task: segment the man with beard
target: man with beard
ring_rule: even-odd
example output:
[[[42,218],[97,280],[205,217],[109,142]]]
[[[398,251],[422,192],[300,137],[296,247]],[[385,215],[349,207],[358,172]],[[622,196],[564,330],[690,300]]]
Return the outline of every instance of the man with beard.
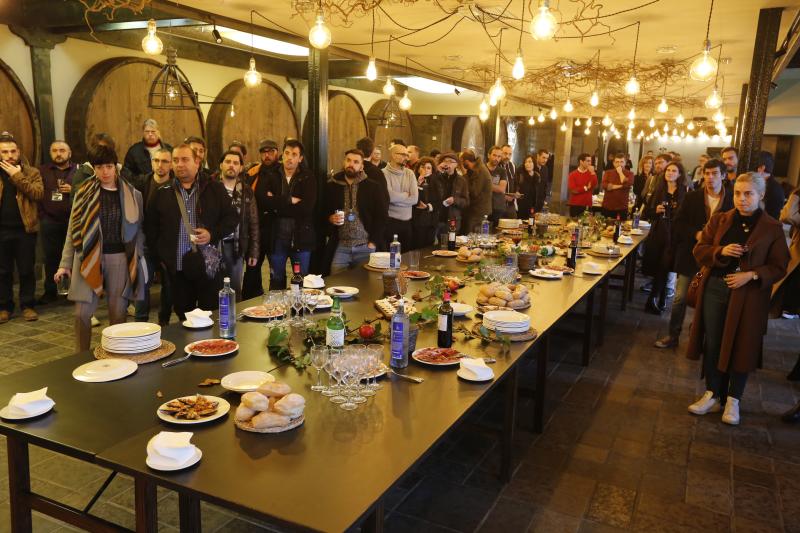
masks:
[[[547,165],[550,153],[545,149],[539,149],[536,154],[535,165],[535,172],[539,174],[539,190],[536,195],[536,204],[534,207],[536,212],[542,211],[545,201],[550,198],[552,183],[549,168]]]
[[[736,148],[730,146],[723,149],[721,152],[722,161],[726,168],[726,179],[723,183],[730,187],[732,193],[733,186],[738,174],[738,152]]]
[[[390,160],[387,166],[382,171],[386,179],[390,200],[388,209],[389,217],[385,231],[386,242],[392,242],[393,235],[397,235],[399,241],[406,250],[413,248],[413,234],[411,222],[413,208],[418,202],[418,189],[417,180],[412,170],[407,167],[408,150],[404,144],[396,143],[390,149]]]
[[[223,156],[220,165],[220,176],[223,184],[239,217],[236,229],[230,234],[222,238],[222,253],[228,274],[231,280],[231,286],[236,292],[237,299],[241,300],[243,265],[243,258],[249,267],[255,267],[258,259],[260,243],[258,216],[258,211],[252,189],[245,184],[241,176],[243,161],[241,154],[236,151],[228,151]]]
[[[438,156],[438,172],[434,177],[432,181],[436,191],[436,197],[441,198],[444,209],[439,209],[439,216],[436,235],[447,232],[449,228],[449,220],[456,220],[456,231],[460,233],[468,233],[468,228],[464,227],[462,232],[462,219],[469,204],[469,192],[466,179],[455,171],[459,161],[454,153],[443,153]]]
[[[134,176],[144,175],[150,172],[151,166],[151,161],[156,151],[160,149],[165,149],[171,151],[172,147],[161,140],[157,122],[153,118],[148,118],[143,123],[142,140],[134,144],[129,148],[124,160],[122,171],[124,177],[129,179]]]
[[[350,149],[345,154],[344,169],[333,176],[325,185],[325,211],[329,224],[329,237],[326,247],[325,259],[330,261],[330,269],[332,274],[351,268],[369,259],[369,255],[376,250],[376,241],[384,237],[385,213],[380,203],[373,200],[381,195],[380,186],[368,178],[363,170],[364,153],[357,149]]]
[[[513,179],[516,174],[516,168],[513,162],[513,149],[510,144],[506,144],[502,146],[502,159],[500,164],[506,171],[507,175]]]
[[[71,208],[72,179],[77,167],[71,160],[71,150],[68,144],[61,140],[55,140],[50,147],[50,154],[51,162],[40,167],[44,190],[39,206],[40,233],[42,249],[44,254],[44,293],[37,303],[44,304],[56,301],[58,296],[54,276],[59,266],[64,242],[66,238]]]
[[[364,155],[363,169],[368,179],[377,185],[379,193],[373,200],[380,203],[383,215],[379,225],[385,228],[388,218],[388,208],[390,200],[386,178],[382,170],[387,165],[380,160],[381,151],[380,148],[376,147],[372,139],[367,137],[358,140],[356,144],[356,149],[361,151]],[[379,236],[375,242],[378,251],[388,251],[388,242],[384,240],[384,236]],[[374,162],[376,152],[378,164]]]
[[[34,268],[36,241],[39,224],[37,202],[42,199],[44,189],[41,176],[37,169],[21,162],[19,146],[11,135],[4,134],[0,136],[0,324],[8,322],[15,306],[13,296],[13,277],[15,266],[19,279],[19,301],[23,316],[26,321],[38,320],[38,315],[35,310],[35,283]]]

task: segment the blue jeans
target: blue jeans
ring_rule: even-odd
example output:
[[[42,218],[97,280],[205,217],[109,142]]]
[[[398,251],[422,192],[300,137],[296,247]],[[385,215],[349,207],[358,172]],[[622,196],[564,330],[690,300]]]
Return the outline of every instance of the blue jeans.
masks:
[[[236,294],[236,301],[242,301],[242,284],[244,265],[244,258],[234,256],[234,243],[231,241],[222,241],[222,257],[226,268],[226,272],[231,281],[231,288],[233,288]]]
[[[375,248],[367,245],[351,246],[346,246],[339,244],[336,249],[331,265],[331,274],[335,274],[344,270],[354,267],[363,262],[369,260],[370,253],[375,252]]]
[[[304,276],[309,272],[311,254],[311,250],[290,250],[290,242],[278,239],[275,242],[272,253],[269,254],[270,274],[270,290],[284,290],[287,288],[286,279],[286,262],[287,258],[291,258],[292,262],[297,261],[300,263],[301,274]]]

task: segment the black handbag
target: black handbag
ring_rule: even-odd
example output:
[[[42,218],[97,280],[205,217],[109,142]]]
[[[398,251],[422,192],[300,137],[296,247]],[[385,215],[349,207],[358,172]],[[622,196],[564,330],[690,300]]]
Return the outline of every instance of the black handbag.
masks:
[[[211,245],[204,245],[199,247],[190,240],[191,248],[183,255],[182,262],[182,271],[185,277],[193,281],[203,281],[214,279],[219,271],[222,260],[220,251],[215,247]],[[178,190],[175,190],[176,196],[182,219],[187,235],[193,235],[193,229],[190,225],[188,216],[182,196]]]

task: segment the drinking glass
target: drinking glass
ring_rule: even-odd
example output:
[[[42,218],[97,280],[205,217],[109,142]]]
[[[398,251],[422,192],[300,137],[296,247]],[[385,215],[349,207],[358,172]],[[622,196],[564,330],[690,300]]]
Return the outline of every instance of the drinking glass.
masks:
[[[318,303],[319,294],[313,293],[309,293],[303,292],[303,304],[307,312],[307,316],[305,322],[306,327],[311,327],[314,325],[314,321],[312,317],[315,309]]]
[[[333,395],[330,395],[330,402],[337,404],[344,404],[348,399],[343,395],[344,389],[345,375],[346,361],[342,351],[337,349],[336,350],[332,349],[329,354],[330,368],[330,375],[336,382]]]
[[[448,247],[448,233],[441,233],[438,236],[439,249],[446,250]]]
[[[376,370],[370,373],[374,374],[380,372],[383,368],[383,345],[379,344],[367,345],[367,352],[371,361],[370,366]],[[372,383],[368,386],[376,391],[381,390],[383,386],[377,379],[377,377],[372,377]]]
[[[57,293],[60,295],[67,295],[69,292],[71,279],[69,275],[63,274],[57,283]]]
[[[349,395],[345,391],[344,402],[337,402],[342,410],[351,411],[357,408],[352,392],[352,388],[354,387],[358,377],[357,372],[357,360],[351,353],[341,357],[340,359],[341,367],[340,365],[341,378],[345,385],[345,390],[350,389],[351,393]],[[335,397],[330,400],[335,401]]]
[[[324,363],[323,368],[328,376],[328,386],[321,391],[321,394],[326,397],[331,398],[338,395],[338,387],[334,383],[335,379],[334,374],[334,360],[340,355],[340,350],[336,349],[329,349],[327,357]]]
[[[350,357],[351,368],[353,369],[355,376],[351,401],[358,404],[365,403],[367,399],[363,393],[362,386],[362,380],[369,375],[369,367],[365,356],[366,350],[366,346],[362,344],[352,346]],[[370,395],[374,395],[374,391],[370,391]]]
[[[291,325],[295,327],[303,327],[304,319],[302,314],[303,304],[303,294],[302,290],[296,293],[291,293],[291,305],[295,312],[295,316],[290,322]]]
[[[420,253],[418,250],[415,250],[404,253],[404,259],[407,259],[410,270],[418,270],[420,261]]]
[[[311,386],[311,391],[323,391],[327,388],[321,384],[321,372],[328,358],[328,347],[319,345],[316,345],[311,348],[311,364],[317,371],[317,380],[316,384]]]

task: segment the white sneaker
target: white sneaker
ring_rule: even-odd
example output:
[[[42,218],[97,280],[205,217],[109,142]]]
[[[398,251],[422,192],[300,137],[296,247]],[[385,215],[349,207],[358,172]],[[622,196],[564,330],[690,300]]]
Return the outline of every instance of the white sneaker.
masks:
[[[704,415],[710,412],[719,412],[721,407],[719,399],[714,397],[714,393],[711,391],[706,391],[702,397],[688,407],[689,412],[698,415]]]
[[[92,327],[96,327],[100,325],[100,321],[93,315],[91,318],[91,325]]]
[[[740,423],[739,404],[739,400],[735,398],[729,396],[727,400],[722,418],[722,422],[731,425],[737,425]]]

